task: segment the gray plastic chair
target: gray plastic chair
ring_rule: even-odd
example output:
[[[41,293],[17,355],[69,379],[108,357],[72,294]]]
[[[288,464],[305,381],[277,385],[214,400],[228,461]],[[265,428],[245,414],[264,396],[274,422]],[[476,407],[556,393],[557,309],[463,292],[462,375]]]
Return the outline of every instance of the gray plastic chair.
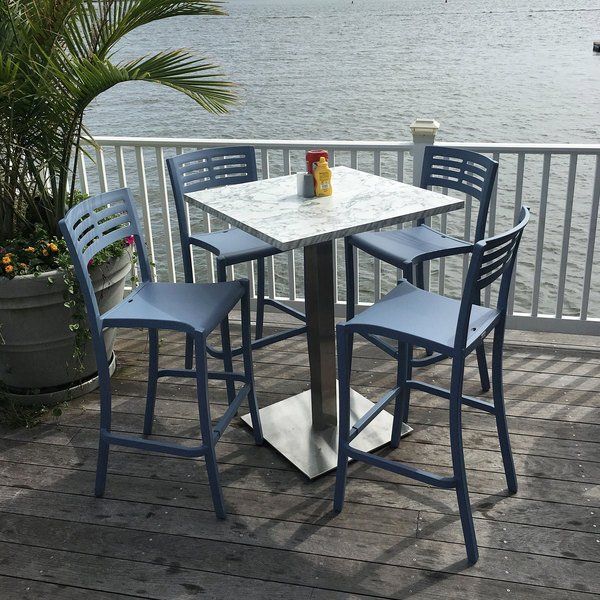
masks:
[[[376,303],[349,321],[337,325],[339,391],[339,449],[334,504],[334,508],[338,513],[343,507],[348,459],[355,459],[437,487],[456,490],[468,560],[473,564],[478,558],[478,550],[468,491],[463,452],[461,409],[463,404],[495,415],[500,446],[509,493],[517,493],[517,483],[507,426],[502,383],[502,357],[508,299],[514,265],[523,231],[529,219],[529,210],[522,207],[518,225],[506,233],[475,243],[461,301],[425,291],[406,281],[400,281],[397,287]],[[427,392],[449,401],[450,437],[453,472],[452,476],[440,476],[415,467],[356,449],[349,444],[391,401],[395,400],[394,416],[390,446],[399,447],[401,426],[407,415],[410,389]],[[397,341],[399,355],[396,387],[384,396],[350,428],[350,379],[353,335],[385,337]],[[465,360],[493,330],[494,334],[492,364],[493,402],[462,395]],[[431,348],[452,359],[451,385],[449,390],[411,379],[409,373],[412,347],[416,345]],[[500,277],[501,281],[496,308],[487,308],[479,305],[480,292]]]
[[[438,258],[468,253],[472,248],[471,241],[458,239],[433,229],[425,224],[425,219],[419,219],[416,226],[408,229],[361,233],[349,236],[345,240],[345,251],[347,298],[346,319],[354,318],[356,304],[354,252],[353,246],[402,270],[403,276],[409,282],[415,282],[419,288],[424,289],[424,262]],[[476,152],[448,147],[427,146],[424,153],[420,187],[426,189],[432,186],[443,187],[465,193],[480,203],[474,237],[474,243],[484,238],[490,201],[497,173],[498,162]],[[477,350],[477,355],[482,391],[488,391],[490,386],[485,351],[482,344]],[[446,359],[442,354],[432,354],[428,348],[427,357],[411,360],[411,366],[425,366]],[[377,337],[369,340],[393,357],[398,358],[398,349]]]
[[[120,189],[85,200],[71,209],[60,223],[60,229],[66,241],[85,303],[97,363],[100,386],[100,435],[95,490],[96,496],[102,496],[105,488],[109,446],[113,444],[188,457],[204,456],[215,512],[220,519],[226,514],[220,485],[215,450],[216,443],[244,400],[248,401],[254,429],[255,443],[262,444],[262,432],[253,381],[248,281],[244,280],[214,284],[170,283],[151,282],[151,273],[140,228],[129,189]],[[132,328],[147,328],[149,332],[149,366],[147,395],[143,434],[151,436],[158,379],[162,377],[188,377],[196,380],[199,417],[202,441],[200,445],[188,446],[114,433],[111,429],[111,392],[108,355],[102,331],[109,327]],[[99,310],[88,270],[89,261],[102,249],[129,236],[134,237],[141,280],[140,285],[120,303],[102,315]],[[244,372],[208,372],[206,356],[207,337],[227,316],[240,300],[242,313],[242,341]],[[196,362],[194,369],[159,369],[158,329],[168,329],[186,333],[194,342]],[[209,379],[239,382],[243,384],[219,421],[212,426],[207,384]]]
[[[265,258],[280,253],[277,248],[237,228],[216,232],[191,234],[185,208],[185,194],[210,188],[256,181],[257,174],[254,148],[249,146],[235,146],[203,149],[166,159],[175,201],[182,249],[185,282],[193,282],[193,270],[191,250],[193,246],[200,247],[216,255],[217,278],[221,283],[227,280],[226,270],[228,266],[257,260],[257,291],[255,340],[251,343],[254,350],[306,332],[306,325],[263,337],[264,310],[266,305],[272,306],[305,323],[306,319],[304,314],[278,301],[265,298]],[[223,352],[209,346],[207,350],[212,357],[227,359],[230,349],[223,346]],[[191,367],[192,341],[188,335],[186,347],[185,368]],[[234,356],[241,353],[241,347],[232,351]],[[228,339],[228,332],[223,330],[223,339]],[[230,371],[230,367],[226,362],[225,369]]]

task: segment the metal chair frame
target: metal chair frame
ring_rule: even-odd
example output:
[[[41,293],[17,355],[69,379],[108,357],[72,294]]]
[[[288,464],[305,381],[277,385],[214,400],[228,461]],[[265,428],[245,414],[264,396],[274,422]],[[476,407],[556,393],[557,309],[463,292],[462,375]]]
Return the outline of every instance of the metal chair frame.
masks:
[[[509,493],[514,494],[517,490],[517,481],[508,432],[503,392],[502,359],[508,299],[517,252],[523,231],[529,219],[529,209],[522,207],[518,225],[506,233],[477,242],[474,246],[461,301],[446,300],[453,305],[452,314],[456,321],[453,345],[444,345],[431,336],[410,334],[384,324],[380,325],[368,324],[369,312],[389,315],[403,309],[402,300],[408,296],[399,295],[397,303],[390,299],[386,305],[377,303],[353,320],[337,325],[338,368],[340,397],[339,402],[339,450],[334,502],[334,509],[338,512],[342,510],[345,492],[348,460],[355,459],[440,488],[456,490],[468,561],[473,564],[478,558],[477,542],[468,491],[463,450],[461,422],[461,409],[463,404],[494,415]],[[391,447],[399,447],[401,426],[408,413],[410,393],[412,389],[423,391],[449,400],[450,437],[453,472],[452,476],[442,476],[405,464],[355,449],[349,444],[391,401],[395,400]],[[370,339],[371,335],[382,336],[397,341],[399,353],[396,387],[386,394],[350,428],[350,381],[353,339],[354,333]],[[492,330],[494,332],[492,362],[493,402],[463,395],[463,384],[465,360],[481,343]],[[414,345],[425,345],[451,358],[452,362],[450,390],[412,379],[410,375],[411,350]],[[478,309],[486,316],[475,324],[471,319],[473,307],[477,305],[482,290],[491,284],[501,276],[496,309]],[[420,306],[424,306],[429,298],[435,299],[436,294],[423,291],[419,301]],[[398,286],[408,286],[408,293],[416,289],[408,281],[400,281]],[[390,322],[380,316],[376,323]],[[439,319],[448,319],[448,315],[439,315]]]
[[[498,163],[487,157],[475,152],[447,147],[426,146],[424,154],[420,187],[426,189],[433,186],[443,187],[462,192],[480,202],[474,237],[475,243],[484,238],[490,202],[497,173]],[[471,251],[472,245],[433,230],[448,241],[456,240],[456,245],[416,255],[410,261],[398,260],[393,265],[402,270],[403,276],[409,283],[415,281],[417,287],[424,289],[424,262],[438,258],[467,253]],[[345,238],[346,286],[347,290],[346,319],[354,318],[356,305],[354,247],[360,247],[361,234]],[[483,344],[476,350],[481,383],[484,392],[489,390],[490,386],[485,350]],[[411,357],[411,367],[423,367],[448,358],[438,353],[433,354],[428,347],[426,357],[416,359]],[[378,337],[372,337],[368,340],[393,357],[399,358],[398,349]],[[425,219],[418,219],[416,228],[428,228]],[[360,248],[384,261],[386,259],[373,251]]]
[[[253,260],[257,260],[256,318],[255,339],[252,343],[252,349],[258,349],[306,332],[306,325],[263,337],[265,306],[271,306],[305,323],[306,319],[304,314],[276,300],[265,297],[265,257],[280,254],[280,250],[265,243],[263,251],[259,253],[237,253],[234,258],[220,257],[214,246],[208,243],[208,238],[213,239],[221,233],[217,232],[202,236],[196,236],[191,233],[185,206],[185,194],[210,188],[256,181],[257,177],[255,150],[250,146],[234,146],[203,149],[176,156],[166,160],[174,196],[182,250],[185,281],[191,283],[194,279],[192,256],[192,246],[200,247],[216,255],[217,281],[222,282],[227,281],[227,267]],[[227,361],[230,354],[236,356],[242,352],[241,348],[228,348],[225,344],[229,337],[224,325],[221,331],[224,342],[222,351],[207,345],[207,352],[212,356]],[[186,368],[191,368],[192,360],[192,339],[189,335],[186,340],[185,364]],[[230,364],[226,362],[225,369],[230,370]]]
[[[233,306],[241,299],[244,372],[208,372],[206,356],[207,338],[212,328],[200,329],[192,324],[194,313],[204,310],[202,306],[191,307],[189,319],[169,317],[169,311],[137,299],[161,290],[174,299],[188,286],[201,287],[208,293],[220,293],[219,286],[224,290],[223,284],[165,284],[152,282],[151,272],[141,231],[130,191],[125,188],[89,198],[73,207],[60,222],[60,228],[68,247],[81,292],[84,299],[97,363],[100,388],[100,434],[95,489],[96,496],[102,496],[105,489],[110,444],[188,457],[205,456],[209,484],[216,515],[223,519],[226,515],[219,478],[215,449],[216,444],[243,401],[247,399],[253,423],[255,443],[262,444],[262,431],[254,387],[251,350],[249,286],[247,280],[227,283],[227,298]],[[143,438],[114,433],[111,429],[111,391],[109,365],[103,331],[108,327],[131,328],[147,328],[149,333],[149,372],[143,432]],[[183,377],[195,379],[202,443],[193,447],[144,438],[151,435],[158,379],[164,377]],[[133,235],[141,280],[138,287],[118,305],[101,315],[88,270],[89,261],[108,245]],[[167,329],[184,332],[193,340],[196,357],[195,369],[159,369],[158,329]],[[243,384],[218,422],[212,426],[207,381],[211,379]],[[216,327],[221,319],[227,321],[228,307],[213,306],[210,319],[217,320],[211,327]],[[126,313],[126,317],[117,316],[120,311]]]

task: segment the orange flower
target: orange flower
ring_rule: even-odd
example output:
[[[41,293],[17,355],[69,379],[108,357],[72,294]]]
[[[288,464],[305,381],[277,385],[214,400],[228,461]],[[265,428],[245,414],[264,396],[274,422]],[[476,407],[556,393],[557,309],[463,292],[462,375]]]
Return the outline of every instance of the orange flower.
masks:
[[[11,259],[10,255],[6,254],[2,259],[2,263],[6,265],[8,265],[11,263]]]
[[[11,273],[14,269],[15,268],[11,265],[8,265],[4,268],[6,273]]]
[[[58,250],[58,246],[54,243],[50,243],[49,242],[48,247],[52,252],[57,252]]]
[[[19,267],[23,268],[23,269],[27,268],[27,264],[25,263],[19,263]]]
[[[25,252],[27,252],[31,253],[35,252],[35,248],[30,246],[26,248],[25,247]]]
[[[43,249],[42,252],[43,256],[48,256],[49,254],[48,250],[47,249]]]

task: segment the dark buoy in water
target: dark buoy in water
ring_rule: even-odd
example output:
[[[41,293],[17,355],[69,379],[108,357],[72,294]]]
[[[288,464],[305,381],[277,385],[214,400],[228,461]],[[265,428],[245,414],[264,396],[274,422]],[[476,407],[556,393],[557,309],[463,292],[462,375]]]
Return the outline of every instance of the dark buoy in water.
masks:
[[[600,40],[593,42],[593,51],[596,52],[600,52]]]

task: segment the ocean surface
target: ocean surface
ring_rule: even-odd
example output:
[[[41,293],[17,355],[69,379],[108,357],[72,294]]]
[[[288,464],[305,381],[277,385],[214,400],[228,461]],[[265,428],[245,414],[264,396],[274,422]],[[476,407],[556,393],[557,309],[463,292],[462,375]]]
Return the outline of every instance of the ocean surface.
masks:
[[[136,31],[123,41],[117,56],[128,58],[160,49],[188,47],[218,65],[226,77],[237,84],[238,104],[225,116],[210,115],[185,97],[159,85],[133,83],[123,84],[102,95],[88,111],[86,125],[94,135],[361,140],[410,140],[409,124],[417,117],[433,117],[441,123],[439,141],[596,143],[600,141],[600,54],[592,53],[592,41],[600,38],[600,0],[327,0],[231,0],[225,4],[229,17],[185,17],[159,22]],[[560,250],[568,160],[554,160],[549,220],[542,289],[542,302],[551,312]],[[576,192],[572,248],[585,243],[591,196],[591,165],[582,159]],[[511,215],[510,197],[514,198],[514,183],[508,182],[515,167],[507,163],[499,196],[499,217]],[[572,300],[567,298],[566,311],[577,312],[576,288],[580,288],[581,270],[572,251],[566,290],[575,289]],[[522,304],[526,307],[535,246],[524,245]],[[540,160],[527,164],[526,193],[531,179],[532,210],[539,199]],[[600,294],[593,299],[600,308]]]

